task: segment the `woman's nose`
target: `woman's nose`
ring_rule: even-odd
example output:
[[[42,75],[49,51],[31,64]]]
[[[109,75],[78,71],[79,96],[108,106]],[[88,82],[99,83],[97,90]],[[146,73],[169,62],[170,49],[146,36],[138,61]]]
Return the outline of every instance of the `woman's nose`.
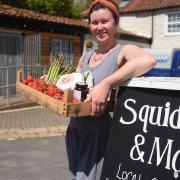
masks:
[[[98,29],[103,29],[103,27],[102,23],[98,23],[97,28]]]

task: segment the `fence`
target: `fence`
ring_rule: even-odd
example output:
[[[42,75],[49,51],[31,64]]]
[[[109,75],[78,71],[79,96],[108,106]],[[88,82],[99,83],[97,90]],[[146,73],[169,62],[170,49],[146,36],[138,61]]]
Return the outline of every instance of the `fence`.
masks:
[[[18,70],[21,69],[22,69],[23,80],[24,79],[28,76],[27,75],[31,74],[34,78],[38,78],[42,75],[47,73],[48,66],[37,66],[30,65],[32,66],[14,66],[0,67],[0,96],[3,100],[5,97],[7,104],[8,107],[9,103],[9,98],[17,95],[16,92],[16,75]]]

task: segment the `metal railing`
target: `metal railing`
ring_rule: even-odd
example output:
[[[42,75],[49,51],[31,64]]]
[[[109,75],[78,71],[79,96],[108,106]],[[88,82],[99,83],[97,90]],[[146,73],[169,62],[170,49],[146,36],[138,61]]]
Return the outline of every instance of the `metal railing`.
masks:
[[[14,66],[0,67],[0,98],[4,100],[5,98],[6,100],[6,105],[9,106],[9,98],[17,95],[16,90],[16,79],[17,71],[21,69],[22,71],[22,78],[25,79],[30,73],[33,77],[34,78],[38,78],[44,74],[46,74],[48,69],[48,66],[44,66],[34,65],[28,66],[22,65],[24,66]]]

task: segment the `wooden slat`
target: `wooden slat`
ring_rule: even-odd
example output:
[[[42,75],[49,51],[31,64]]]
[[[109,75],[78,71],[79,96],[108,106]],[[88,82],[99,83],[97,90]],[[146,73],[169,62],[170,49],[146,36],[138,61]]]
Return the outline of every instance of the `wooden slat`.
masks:
[[[21,82],[22,78],[22,71],[18,71],[17,76],[17,80],[16,84],[17,92],[18,92],[23,96],[47,108],[60,115],[71,117],[87,116],[92,114],[91,113],[92,106],[91,102],[85,102],[87,103],[82,102],[78,103],[71,103],[71,101],[73,97],[73,92],[72,90],[68,90],[64,91],[64,100],[63,102],[54,98],[51,97],[26,85]],[[111,100],[107,102],[108,110],[111,112],[114,106],[113,102],[115,102]]]
[[[70,104],[67,105],[67,116],[77,117],[82,116],[92,115],[91,114],[91,112],[92,106],[90,102],[88,102],[86,103]]]

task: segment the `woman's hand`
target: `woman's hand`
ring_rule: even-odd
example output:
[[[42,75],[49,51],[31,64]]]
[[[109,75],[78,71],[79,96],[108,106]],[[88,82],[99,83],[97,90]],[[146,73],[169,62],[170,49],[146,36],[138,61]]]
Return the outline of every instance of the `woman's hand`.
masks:
[[[91,101],[92,103],[92,114],[90,115],[94,116],[98,116],[102,115],[105,110],[106,110],[107,104],[107,99],[109,95],[110,90],[110,86],[106,83],[104,82],[106,81],[103,81],[97,85],[93,88],[88,96],[85,101],[86,102],[87,102]]]

